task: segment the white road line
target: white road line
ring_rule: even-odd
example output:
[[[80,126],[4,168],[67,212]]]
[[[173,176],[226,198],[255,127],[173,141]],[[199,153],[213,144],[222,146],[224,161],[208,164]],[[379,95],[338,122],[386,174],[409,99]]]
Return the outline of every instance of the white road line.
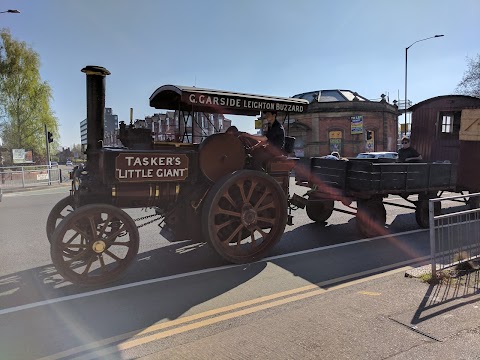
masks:
[[[3,315],[52,304],[78,299],[135,287],[157,283],[204,274],[219,271],[235,268],[236,267],[245,266],[245,264],[240,265],[235,264],[212,268],[204,269],[186,273],[173,275],[165,277],[141,281],[92,291],[88,292],[61,297],[13,307],[0,310],[0,315]],[[316,252],[328,250],[335,248],[348,246],[377,240],[394,236],[399,236],[428,231],[429,230],[421,229],[371,238],[317,248],[300,251],[292,253],[274,256],[262,259],[254,263],[257,263],[290,257]],[[425,260],[423,258],[419,258],[406,261],[405,264],[414,263]],[[350,277],[361,276],[362,273],[348,275]]]
[[[330,249],[352,245],[368,242],[381,239],[388,238],[395,236],[400,236],[429,231],[428,229],[419,229],[415,230],[385,235],[364,239],[348,242],[331,245],[323,247],[305,250],[300,251],[292,253],[285,254],[269,257],[262,259],[262,261],[268,261],[294,256],[301,255],[318,251],[328,250]]]

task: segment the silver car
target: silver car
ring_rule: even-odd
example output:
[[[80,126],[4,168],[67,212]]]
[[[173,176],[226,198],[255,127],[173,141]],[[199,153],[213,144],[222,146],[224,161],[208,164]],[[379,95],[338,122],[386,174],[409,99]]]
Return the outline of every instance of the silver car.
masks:
[[[391,159],[395,160],[398,159],[398,153],[396,152],[366,152],[364,153],[359,153],[356,157],[356,158],[363,159],[378,159],[382,158],[387,159]]]

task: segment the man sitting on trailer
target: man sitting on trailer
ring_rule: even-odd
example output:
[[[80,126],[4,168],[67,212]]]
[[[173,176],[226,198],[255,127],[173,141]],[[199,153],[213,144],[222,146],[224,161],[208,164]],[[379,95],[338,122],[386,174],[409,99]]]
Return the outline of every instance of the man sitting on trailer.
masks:
[[[422,158],[421,154],[418,153],[414,148],[410,146],[410,139],[407,137],[403,137],[401,141],[403,147],[398,150],[398,161],[401,162],[418,162],[423,159]]]

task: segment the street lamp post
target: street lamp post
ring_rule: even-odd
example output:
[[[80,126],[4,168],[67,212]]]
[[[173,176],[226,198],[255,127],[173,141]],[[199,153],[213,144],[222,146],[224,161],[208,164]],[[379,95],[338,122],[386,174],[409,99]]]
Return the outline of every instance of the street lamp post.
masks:
[[[20,13],[20,11],[15,9],[8,9],[10,10],[2,11],[0,13]]]
[[[407,133],[407,107],[408,103],[407,96],[407,74],[408,54],[408,49],[418,42],[424,41],[430,39],[441,37],[445,36],[443,34],[441,35],[437,35],[422,39],[416,41],[409,46],[405,48],[405,100],[404,127],[404,135],[408,134]]]

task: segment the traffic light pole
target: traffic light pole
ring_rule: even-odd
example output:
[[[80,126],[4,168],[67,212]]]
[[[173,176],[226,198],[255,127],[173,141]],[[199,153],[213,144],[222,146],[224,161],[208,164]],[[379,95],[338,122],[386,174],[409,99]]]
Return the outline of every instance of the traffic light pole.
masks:
[[[49,144],[48,133],[46,123],[44,126],[45,133],[46,151],[46,156],[48,176],[48,185],[51,185],[51,179],[50,166],[51,168],[50,161]]]

